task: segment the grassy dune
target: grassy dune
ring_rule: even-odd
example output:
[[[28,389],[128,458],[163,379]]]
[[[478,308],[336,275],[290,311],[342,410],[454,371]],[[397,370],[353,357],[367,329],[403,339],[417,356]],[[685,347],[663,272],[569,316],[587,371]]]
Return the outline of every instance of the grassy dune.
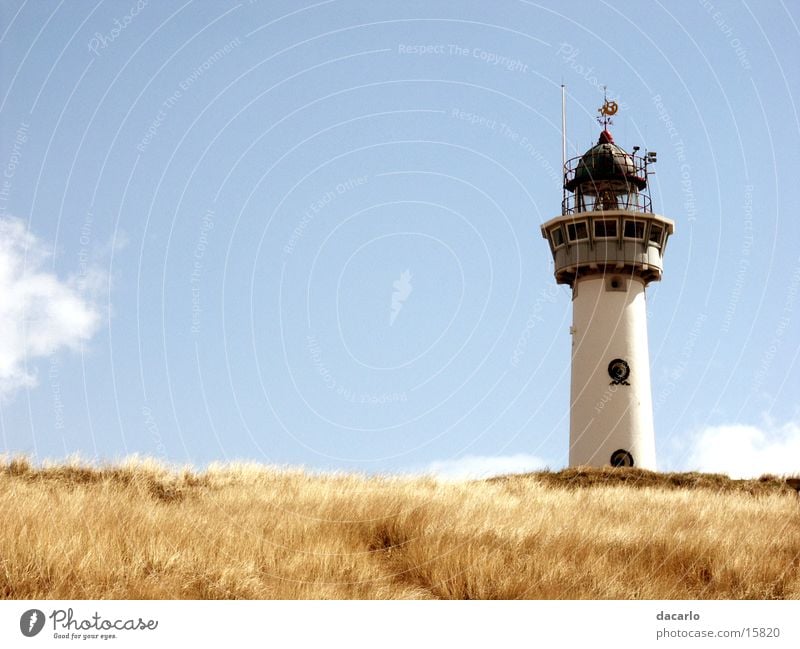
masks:
[[[692,474],[658,474],[635,470],[569,470],[455,484],[416,478],[371,478],[355,475],[320,476],[247,465],[224,465],[199,474],[140,461],[100,469],[77,465],[36,468],[18,459],[0,462],[0,598],[551,598],[732,598],[800,598],[800,499],[779,478],[735,482],[723,476]]]

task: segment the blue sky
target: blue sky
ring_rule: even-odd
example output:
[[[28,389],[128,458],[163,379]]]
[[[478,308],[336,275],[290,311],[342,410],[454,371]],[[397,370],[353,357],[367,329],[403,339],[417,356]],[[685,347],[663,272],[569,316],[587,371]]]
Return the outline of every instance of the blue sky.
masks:
[[[45,459],[73,454],[108,461],[136,453],[182,464],[244,459],[324,470],[423,471],[455,476],[567,464],[570,295],[553,281],[551,257],[538,225],[560,213],[560,84],[567,84],[569,154],[578,155],[596,140],[604,87],[621,108],[611,129],[618,144],[659,152],[652,184],[654,210],[676,221],[663,281],[648,288],[649,333],[659,465],[665,469],[706,469],[744,475],[797,470],[800,444],[798,337],[800,266],[795,190],[800,166],[800,122],[797,103],[800,14],[791,3],[695,2],[267,2],[3,2],[1,13],[0,195],[0,450]]]

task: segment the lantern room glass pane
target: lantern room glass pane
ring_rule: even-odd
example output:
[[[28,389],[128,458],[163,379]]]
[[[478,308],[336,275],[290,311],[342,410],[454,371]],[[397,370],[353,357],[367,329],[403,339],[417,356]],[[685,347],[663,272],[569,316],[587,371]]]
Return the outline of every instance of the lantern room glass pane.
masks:
[[[588,229],[586,220],[567,224],[567,233],[569,241],[576,241],[588,239]]]
[[[629,239],[644,240],[644,235],[645,225],[644,221],[625,220],[624,225],[624,237]]]
[[[595,238],[617,238],[617,219],[598,219],[594,221],[594,234]]]
[[[550,234],[551,239],[554,249],[564,245],[564,238],[562,228],[558,226],[551,229]]]
[[[663,228],[659,225],[651,224],[648,238],[650,242],[659,247],[661,246],[662,236],[663,232]]]

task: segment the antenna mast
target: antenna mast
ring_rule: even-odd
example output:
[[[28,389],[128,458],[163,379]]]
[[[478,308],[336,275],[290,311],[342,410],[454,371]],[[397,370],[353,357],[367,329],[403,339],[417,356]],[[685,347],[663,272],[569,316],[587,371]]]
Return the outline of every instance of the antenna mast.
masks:
[[[566,101],[565,86],[562,82],[561,86],[562,102],[561,110],[562,126],[562,175],[566,173],[567,152],[566,135]],[[562,182],[562,200],[566,200],[566,189],[563,185],[566,183]]]

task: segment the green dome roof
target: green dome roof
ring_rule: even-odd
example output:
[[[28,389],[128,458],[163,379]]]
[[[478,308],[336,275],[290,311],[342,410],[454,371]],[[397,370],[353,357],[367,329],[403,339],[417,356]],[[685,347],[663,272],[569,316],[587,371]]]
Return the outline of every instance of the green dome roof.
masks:
[[[646,185],[646,178],[637,175],[637,167],[632,156],[614,143],[610,132],[604,129],[601,133],[598,143],[583,154],[577,164],[573,177],[565,183],[565,188],[570,191],[574,191],[581,185],[588,183],[587,189],[592,193],[592,188],[602,187],[617,191],[625,191],[632,185],[641,191]]]

